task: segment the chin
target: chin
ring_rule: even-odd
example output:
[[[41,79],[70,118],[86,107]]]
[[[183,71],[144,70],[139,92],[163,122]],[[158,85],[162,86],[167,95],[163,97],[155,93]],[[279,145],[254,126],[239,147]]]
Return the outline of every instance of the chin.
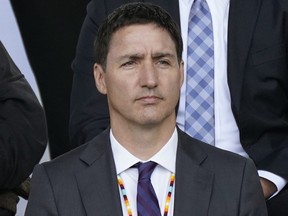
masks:
[[[167,121],[168,123],[169,116],[159,116],[159,114],[156,116],[151,116],[147,117],[147,116],[141,120],[140,121],[141,125],[149,127],[158,126],[156,125],[166,124]]]

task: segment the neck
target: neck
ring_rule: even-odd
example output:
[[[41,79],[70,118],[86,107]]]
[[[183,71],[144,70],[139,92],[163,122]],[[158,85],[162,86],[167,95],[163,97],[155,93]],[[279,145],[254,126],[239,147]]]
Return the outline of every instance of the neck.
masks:
[[[158,127],[152,125],[144,127],[135,127],[137,126],[129,127],[130,126],[124,127],[116,127],[111,121],[111,128],[114,136],[119,143],[132,154],[136,157],[142,160],[148,160],[160,150],[168,141],[171,137],[175,129],[176,121],[173,122],[162,125],[164,126]]]

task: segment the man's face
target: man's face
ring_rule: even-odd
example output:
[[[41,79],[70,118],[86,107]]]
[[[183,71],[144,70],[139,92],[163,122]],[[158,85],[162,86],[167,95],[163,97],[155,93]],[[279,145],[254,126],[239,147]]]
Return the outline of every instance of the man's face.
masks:
[[[112,127],[116,126],[120,127],[124,124],[130,124],[130,126],[149,126],[160,124],[164,124],[168,121],[175,121],[175,109],[179,96],[180,90],[183,80],[183,62],[179,63],[177,59],[176,48],[174,43],[167,31],[153,24],[138,24],[124,27],[115,32],[112,36],[108,53],[105,73],[100,66],[96,64],[94,68],[94,74],[97,87],[101,93],[107,94]]]

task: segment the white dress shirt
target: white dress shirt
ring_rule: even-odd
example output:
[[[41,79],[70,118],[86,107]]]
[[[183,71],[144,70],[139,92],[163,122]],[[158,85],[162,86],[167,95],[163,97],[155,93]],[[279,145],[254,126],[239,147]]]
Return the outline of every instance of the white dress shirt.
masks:
[[[212,19],[214,42],[214,101],[215,123],[215,146],[241,155],[245,157],[249,157],[243,148],[240,142],[239,131],[231,107],[231,99],[227,79],[227,51],[228,29],[228,19],[230,0],[206,0],[210,10]],[[187,46],[188,24],[190,10],[194,0],[179,0],[181,27],[181,32],[183,40],[183,51],[182,58],[185,63],[187,59]],[[184,131],[185,117],[186,83],[186,73],[184,73],[184,82],[181,91],[179,106],[179,110],[177,116],[177,125]],[[279,192],[284,187],[287,181],[279,176],[269,172],[261,170],[257,170],[259,175],[273,182],[277,187]],[[184,71],[186,71],[186,64],[184,64]]]
[[[158,199],[161,213],[163,216],[166,199],[168,192],[171,174],[175,172],[176,158],[176,154],[178,142],[178,135],[176,127],[171,137],[167,143],[163,148],[147,161],[153,161],[158,164],[153,172],[151,176],[151,182],[155,191],[156,195]],[[113,135],[112,130],[110,130],[110,137],[112,150],[116,167],[116,173],[121,177],[126,191],[127,197],[129,201],[133,216],[137,216],[137,204],[136,200],[137,194],[138,172],[138,168],[132,168],[130,167],[139,162],[146,162],[139,159],[126,150],[115,138]],[[122,195],[120,187],[119,186],[119,190],[123,214],[124,216],[128,216],[127,209],[124,199]],[[169,207],[168,216],[173,216],[174,204],[174,186]],[[175,177],[175,181],[177,180]]]

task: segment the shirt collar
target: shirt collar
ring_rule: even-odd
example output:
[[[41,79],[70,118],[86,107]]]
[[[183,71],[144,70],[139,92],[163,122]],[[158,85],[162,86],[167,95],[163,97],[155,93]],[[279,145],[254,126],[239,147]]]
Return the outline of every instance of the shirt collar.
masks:
[[[230,2],[230,0],[216,0],[217,2],[217,3],[222,5],[223,7],[227,6]],[[190,6],[191,8],[192,2],[193,4],[194,0],[179,0],[179,2],[181,2],[185,4],[186,6]],[[208,4],[210,3],[207,1],[212,1],[210,0],[205,0],[209,3]],[[215,0],[211,0],[214,1],[215,1]]]
[[[176,155],[177,148],[178,142],[178,135],[176,127],[171,137],[165,145],[153,156],[148,160],[146,161],[153,161],[157,163],[164,168],[170,171],[171,172],[175,173]],[[117,174],[119,174],[124,171],[128,169],[136,163],[140,161],[143,162],[138,158],[133,155],[120,144],[115,138],[112,132],[112,130],[110,130],[110,136],[111,146],[113,154]]]

